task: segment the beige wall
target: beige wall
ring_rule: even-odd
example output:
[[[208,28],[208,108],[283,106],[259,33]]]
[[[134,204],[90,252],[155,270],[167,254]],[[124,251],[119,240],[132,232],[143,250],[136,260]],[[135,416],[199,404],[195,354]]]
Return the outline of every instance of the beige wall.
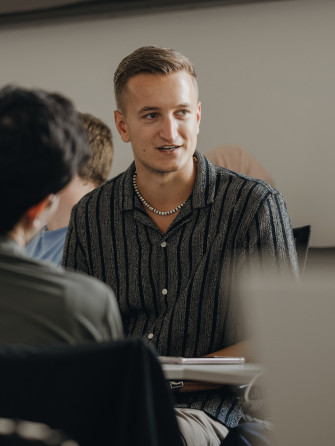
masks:
[[[131,148],[120,141],[113,123],[114,102],[112,81],[115,68],[122,57],[140,45],[155,44],[173,47],[191,58],[196,66],[199,79],[203,113],[198,145],[199,151],[205,151],[216,145],[227,143],[237,144],[249,150],[273,176],[278,188],[284,194],[293,226],[312,224],[312,246],[335,245],[334,167],[335,113],[335,2],[331,0],[290,0],[219,7],[114,18],[110,17],[50,23],[0,27],[0,86],[12,82],[28,87],[39,87],[62,92],[73,99],[79,110],[92,112],[112,126],[116,153],[112,174],[116,175],[127,167],[132,159]]]

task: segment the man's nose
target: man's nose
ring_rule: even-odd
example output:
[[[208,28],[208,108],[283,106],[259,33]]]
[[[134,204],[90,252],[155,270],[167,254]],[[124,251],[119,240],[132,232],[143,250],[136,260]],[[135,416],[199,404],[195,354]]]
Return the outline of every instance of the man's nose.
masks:
[[[161,137],[167,141],[174,144],[178,133],[178,124],[174,118],[169,116],[169,117],[164,118],[161,123],[160,134]]]

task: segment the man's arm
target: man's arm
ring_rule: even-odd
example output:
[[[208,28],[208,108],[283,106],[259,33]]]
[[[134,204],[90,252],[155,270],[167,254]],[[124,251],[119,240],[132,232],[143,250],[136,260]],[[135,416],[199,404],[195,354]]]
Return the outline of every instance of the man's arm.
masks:
[[[239,270],[243,271],[245,263],[247,257],[250,263],[257,262],[260,266],[271,267],[278,271],[278,273],[288,273],[292,275],[298,276],[298,268],[296,252],[292,230],[284,199],[277,191],[268,195],[259,208],[246,233],[246,247],[247,255],[241,257],[245,260],[239,266]],[[207,356],[240,356],[245,357],[247,361],[253,361],[254,357],[251,340],[245,340],[233,345],[208,354]],[[218,388],[223,386],[209,383],[184,382],[182,392],[187,392]]]
[[[246,232],[246,253],[250,263],[254,268],[257,264],[261,270],[263,268],[272,269],[277,272],[291,275],[298,277],[298,266],[296,249],[292,229],[285,202],[281,194],[276,191],[269,193],[260,205]],[[238,266],[242,269],[246,267],[245,262]]]

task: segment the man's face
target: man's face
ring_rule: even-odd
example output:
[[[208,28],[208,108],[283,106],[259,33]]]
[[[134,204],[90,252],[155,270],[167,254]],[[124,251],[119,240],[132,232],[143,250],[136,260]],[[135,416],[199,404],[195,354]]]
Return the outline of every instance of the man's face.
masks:
[[[140,74],[130,79],[122,96],[123,112],[115,111],[115,123],[123,142],[131,142],[137,171],[148,171],[163,174],[182,171],[190,166],[196,146],[201,114],[201,110],[197,90],[191,75],[184,71],[180,71],[166,75]]]

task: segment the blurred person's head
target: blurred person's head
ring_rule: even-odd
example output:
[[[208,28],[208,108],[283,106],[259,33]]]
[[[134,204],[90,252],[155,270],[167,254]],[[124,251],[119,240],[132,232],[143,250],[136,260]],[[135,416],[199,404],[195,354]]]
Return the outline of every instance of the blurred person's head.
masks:
[[[39,230],[52,208],[56,210],[57,195],[70,181],[90,155],[90,150],[87,136],[79,117],[70,100],[56,93],[50,93],[40,90],[31,90],[12,86],[8,86],[0,90],[0,185],[2,192],[2,212],[0,222],[0,234],[6,234],[13,230],[18,223],[27,228],[35,225],[35,231]],[[43,219],[39,222],[41,215]]]
[[[47,226],[47,230],[56,230],[68,225],[73,207],[82,197],[104,183],[108,179],[111,169],[113,158],[113,150],[112,133],[109,127],[99,119],[91,114],[78,112],[79,117],[88,138],[90,149],[90,156],[80,166],[77,173],[70,182],[59,194],[59,202],[58,209],[49,220]]]

